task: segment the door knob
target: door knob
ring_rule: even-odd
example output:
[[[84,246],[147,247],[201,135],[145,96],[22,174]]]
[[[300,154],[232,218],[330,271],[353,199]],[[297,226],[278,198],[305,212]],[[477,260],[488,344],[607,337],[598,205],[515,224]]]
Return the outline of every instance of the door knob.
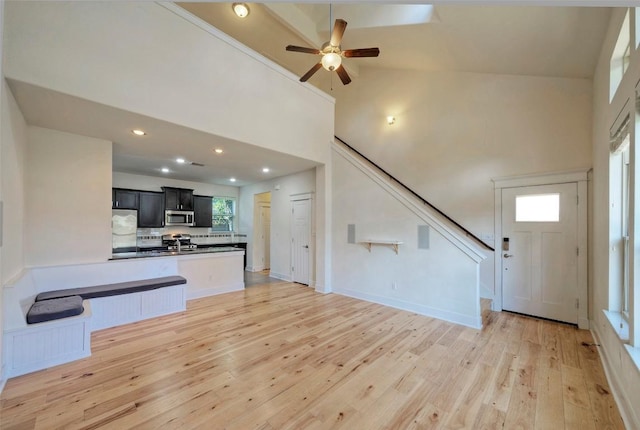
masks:
[[[504,255],[503,253],[503,257],[505,258],[509,258],[514,256],[513,255],[505,253]]]
[[[306,245],[303,247],[307,249],[310,247],[307,245]]]

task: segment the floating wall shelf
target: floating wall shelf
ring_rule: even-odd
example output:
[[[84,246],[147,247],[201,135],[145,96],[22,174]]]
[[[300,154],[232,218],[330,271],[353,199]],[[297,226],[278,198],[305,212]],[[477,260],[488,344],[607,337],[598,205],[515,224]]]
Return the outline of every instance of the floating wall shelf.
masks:
[[[400,241],[380,240],[366,239],[367,240],[362,240],[360,243],[364,244],[367,249],[371,252],[371,249],[372,245],[389,246],[394,250],[397,255],[399,253],[398,248],[400,244],[404,243]]]

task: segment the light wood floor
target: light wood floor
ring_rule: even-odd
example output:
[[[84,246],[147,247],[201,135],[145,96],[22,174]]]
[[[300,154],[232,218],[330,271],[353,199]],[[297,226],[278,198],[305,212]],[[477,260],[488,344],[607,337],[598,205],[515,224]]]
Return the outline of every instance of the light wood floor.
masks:
[[[187,312],[96,332],[93,336],[93,357],[9,380],[0,398],[0,428],[5,429],[252,429],[374,429],[378,428],[559,429],[599,430],[624,428],[606,380],[590,332],[563,325],[505,313],[487,313],[485,328],[481,331],[337,295],[321,295],[302,285],[281,282],[254,286],[245,291],[190,301]]]

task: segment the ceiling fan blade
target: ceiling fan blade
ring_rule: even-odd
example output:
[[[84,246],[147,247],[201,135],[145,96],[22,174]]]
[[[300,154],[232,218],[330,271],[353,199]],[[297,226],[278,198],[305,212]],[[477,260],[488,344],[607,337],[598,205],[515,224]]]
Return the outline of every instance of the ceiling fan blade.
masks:
[[[307,72],[307,73],[300,78],[301,83],[302,82],[305,82],[316,72],[322,67],[322,63],[320,62],[316,64]]]
[[[321,51],[317,49],[313,48],[303,47],[291,45],[287,45],[285,49],[288,51],[298,52],[318,55],[321,54]]]
[[[343,55],[348,58],[353,57],[376,57],[380,54],[379,48],[372,48],[354,49],[341,51]]]
[[[351,82],[351,78],[349,76],[347,72],[341,64],[336,70],[336,72],[340,78],[344,86]]]
[[[339,47],[344,33],[347,25],[347,22],[341,19],[336,19],[334,27],[331,36],[330,41],[330,45],[335,47]]]

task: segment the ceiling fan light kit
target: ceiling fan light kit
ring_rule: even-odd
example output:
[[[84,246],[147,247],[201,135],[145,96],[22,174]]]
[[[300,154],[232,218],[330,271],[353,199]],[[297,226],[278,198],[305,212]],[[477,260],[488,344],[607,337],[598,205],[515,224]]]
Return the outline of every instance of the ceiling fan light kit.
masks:
[[[249,13],[249,8],[247,4],[243,3],[232,3],[232,8],[234,12],[237,16],[241,18],[245,18]]]
[[[341,50],[341,44],[342,38],[347,26],[347,22],[341,19],[336,19],[330,40],[323,45],[322,49],[318,49],[289,45],[286,48],[287,51],[297,52],[322,56],[320,62],[316,64],[306,73],[300,79],[301,82],[305,82],[322,67],[330,72],[335,71],[338,75],[344,85],[350,84],[351,79],[342,64],[342,58],[378,57],[379,53],[379,48],[370,48],[346,50]]]
[[[321,60],[322,66],[328,71],[333,71],[340,67],[342,61],[342,57],[338,54],[331,52],[327,54],[324,54]]]

